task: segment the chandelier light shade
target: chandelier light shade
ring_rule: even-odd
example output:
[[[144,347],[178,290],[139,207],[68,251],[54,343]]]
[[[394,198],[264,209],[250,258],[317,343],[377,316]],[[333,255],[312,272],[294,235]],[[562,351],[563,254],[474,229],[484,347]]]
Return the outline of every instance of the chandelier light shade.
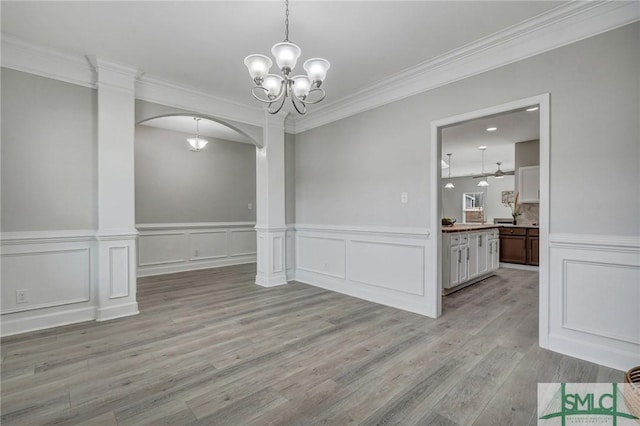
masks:
[[[190,151],[199,152],[208,144],[208,140],[199,137],[199,121],[202,119],[199,117],[193,117],[196,122],[196,130],[195,137],[191,138],[186,138],[191,147]]]
[[[489,185],[486,179],[486,177],[484,171],[484,153],[486,149],[486,146],[485,146],[478,148],[481,150],[482,154],[482,174],[481,172],[482,177],[481,181],[477,184],[477,186],[482,187],[488,187]]]
[[[289,41],[289,7],[288,0],[285,0],[285,37],[284,41],[277,43],[272,47],[271,52],[282,75],[270,74],[270,69],[273,64],[272,60],[264,55],[254,54],[247,56],[244,62],[255,85],[251,91],[254,98],[261,102],[268,104],[268,113],[277,114],[284,106],[286,98],[290,98],[295,110],[302,115],[306,114],[308,104],[315,104],[321,102],[326,97],[326,92],[320,87],[326,78],[327,73],[331,65],[327,60],[320,58],[313,58],[304,62],[303,67],[307,75],[290,76],[302,52],[299,46]]]
[[[450,153],[446,154],[448,157],[448,181],[446,185],[443,187],[446,189],[454,189],[455,187],[453,183],[451,181],[451,158],[452,154]]]

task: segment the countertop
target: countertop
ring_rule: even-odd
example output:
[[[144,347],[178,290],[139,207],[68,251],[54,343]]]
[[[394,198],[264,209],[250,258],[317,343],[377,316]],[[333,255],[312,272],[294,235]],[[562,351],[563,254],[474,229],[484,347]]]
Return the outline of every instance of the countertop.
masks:
[[[442,226],[442,233],[451,233],[473,231],[477,230],[494,229],[499,228],[504,225],[487,224],[481,225],[483,224],[460,224],[458,225],[454,224],[453,226]]]
[[[538,229],[538,226],[526,225],[500,224],[455,224],[452,226],[442,226],[442,233],[452,233],[474,231],[476,230],[493,229],[505,227],[506,228],[531,228]]]

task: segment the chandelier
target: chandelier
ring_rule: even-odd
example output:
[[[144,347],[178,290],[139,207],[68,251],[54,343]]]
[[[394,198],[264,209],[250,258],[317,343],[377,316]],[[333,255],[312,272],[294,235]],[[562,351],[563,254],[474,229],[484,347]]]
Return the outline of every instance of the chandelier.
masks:
[[[190,150],[196,152],[200,151],[208,144],[208,140],[202,139],[199,135],[199,121],[202,119],[199,117],[193,117],[196,123],[196,128],[195,137],[191,138],[187,138],[187,140],[191,146]]]
[[[289,7],[288,0],[285,0],[285,40],[274,45],[271,50],[282,76],[275,74],[268,74],[272,65],[272,60],[264,55],[254,54],[248,56],[243,60],[255,85],[251,91],[255,99],[268,104],[268,113],[277,114],[284,106],[286,98],[290,98],[294,107],[299,114],[303,115],[307,112],[306,105],[320,103],[327,95],[321,87],[331,63],[321,58],[313,58],[304,62],[303,67],[307,75],[290,76],[301,54],[301,48],[289,41]]]

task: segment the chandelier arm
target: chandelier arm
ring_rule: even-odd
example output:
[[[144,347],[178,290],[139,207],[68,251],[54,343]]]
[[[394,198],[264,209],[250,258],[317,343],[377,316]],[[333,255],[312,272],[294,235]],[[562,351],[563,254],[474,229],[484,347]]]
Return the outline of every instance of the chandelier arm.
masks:
[[[291,98],[292,103],[297,112],[301,115],[305,115],[307,111],[306,105],[305,102],[293,94]],[[302,110],[300,109],[296,103],[296,98],[298,101],[302,106]]]
[[[308,96],[315,92],[320,92],[322,95],[319,99],[311,101],[307,99],[306,99],[303,101],[307,104],[315,104],[321,102],[326,97],[326,93],[324,89],[320,88],[316,88],[309,91],[309,95],[306,96]]]
[[[283,108],[286,98],[287,97],[281,96],[280,96],[268,105],[267,111],[271,114],[277,114]],[[281,101],[279,105],[275,111],[272,110],[272,105],[277,102],[278,102],[278,99],[281,99]]]
[[[261,86],[254,86],[251,90],[251,92],[254,98],[264,103],[266,103],[270,104],[276,102],[282,98],[285,97],[285,90],[283,90],[283,86],[281,84],[281,88],[279,93],[275,98],[271,99],[267,98],[268,99],[264,99],[256,95],[255,91],[256,89],[260,89],[267,94],[268,94],[268,89],[265,88]],[[282,84],[284,85],[284,80]]]

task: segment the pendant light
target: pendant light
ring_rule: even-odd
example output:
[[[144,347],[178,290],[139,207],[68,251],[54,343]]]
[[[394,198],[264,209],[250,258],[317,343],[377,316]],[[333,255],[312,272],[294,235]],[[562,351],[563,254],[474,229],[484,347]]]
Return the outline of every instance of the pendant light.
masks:
[[[202,119],[199,117],[193,117],[196,122],[196,132],[194,138],[186,138],[191,147],[190,151],[197,152],[201,151],[208,143],[208,140],[199,137],[199,121]]]
[[[448,183],[443,187],[446,189],[451,189],[455,188],[454,184],[451,181],[451,158],[452,154],[450,153],[449,153],[445,155],[449,156],[448,157]]]
[[[478,148],[481,150],[482,154],[482,171],[481,176],[482,174],[482,180],[476,185],[480,187],[485,187],[489,186],[488,181],[487,183],[486,177],[484,171],[484,153],[486,149],[486,146],[482,146]]]

